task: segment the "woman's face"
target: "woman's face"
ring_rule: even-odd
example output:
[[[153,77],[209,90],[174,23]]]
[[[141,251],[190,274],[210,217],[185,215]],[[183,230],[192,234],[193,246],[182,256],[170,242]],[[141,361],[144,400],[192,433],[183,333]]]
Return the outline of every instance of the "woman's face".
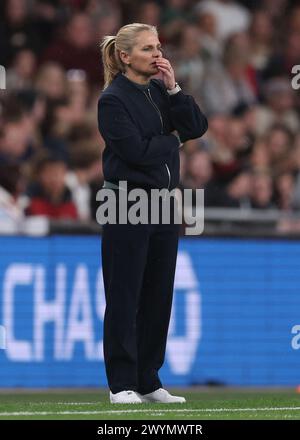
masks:
[[[131,69],[136,75],[151,76],[157,74],[159,70],[156,66],[155,59],[162,57],[161,46],[158,38],[154,32],[148,31],[143,31],[138,34],[136,38],[135,43],[130,54],[128,54],[123,51],[121,51],[120,55],[122,60],[126,64],[131,63],[126,69]]]

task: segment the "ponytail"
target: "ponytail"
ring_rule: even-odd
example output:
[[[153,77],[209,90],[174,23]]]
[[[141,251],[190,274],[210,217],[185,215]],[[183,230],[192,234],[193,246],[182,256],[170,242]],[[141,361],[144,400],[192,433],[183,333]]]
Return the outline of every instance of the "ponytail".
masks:
[[[105,36],[100,46],[101,47],[103,67],[104,67],[104,89],[108,87],[116,75],[122,68],[122,64],[121,60],[118,60],[115,46],[116,36]]]

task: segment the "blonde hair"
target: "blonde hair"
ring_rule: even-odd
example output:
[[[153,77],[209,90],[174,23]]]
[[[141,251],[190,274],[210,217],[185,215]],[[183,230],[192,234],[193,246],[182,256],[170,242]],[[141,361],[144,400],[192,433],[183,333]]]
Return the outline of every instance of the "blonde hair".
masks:
[[[120,51],[124,51],[130,53],[134,45],[137,34],[143,31],[149,31],[153,32],[157,35],[158,33],[156,27],[151,25],[140,23],[131,23],[120,28],[116,36],[105,36],[100,44],[104,69],[104,89],[108,87],[119,72],[125,72],[125,65],[120,57]]]

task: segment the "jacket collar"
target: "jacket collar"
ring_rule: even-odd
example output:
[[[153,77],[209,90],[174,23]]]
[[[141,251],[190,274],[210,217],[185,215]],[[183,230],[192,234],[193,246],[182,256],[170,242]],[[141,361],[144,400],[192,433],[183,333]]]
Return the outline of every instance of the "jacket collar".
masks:
[[[119,72],[115,77],[114,79],[115,83],[121,86],[121,87],[125,87],[124,86],[130,89],[139,90],[132,81],[127,78],[122,72]],[[151,84],[151,80],[150,78],[149,87]]]

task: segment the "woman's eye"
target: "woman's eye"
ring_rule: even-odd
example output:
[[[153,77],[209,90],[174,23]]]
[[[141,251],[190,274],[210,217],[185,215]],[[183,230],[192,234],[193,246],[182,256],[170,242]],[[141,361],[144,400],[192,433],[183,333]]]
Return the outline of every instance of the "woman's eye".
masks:
[[[149,48],[143,48],[144,51],[148,51],[151,49]],[[163,52],[163,49],[162,48],[158,48],[159,51]]]

